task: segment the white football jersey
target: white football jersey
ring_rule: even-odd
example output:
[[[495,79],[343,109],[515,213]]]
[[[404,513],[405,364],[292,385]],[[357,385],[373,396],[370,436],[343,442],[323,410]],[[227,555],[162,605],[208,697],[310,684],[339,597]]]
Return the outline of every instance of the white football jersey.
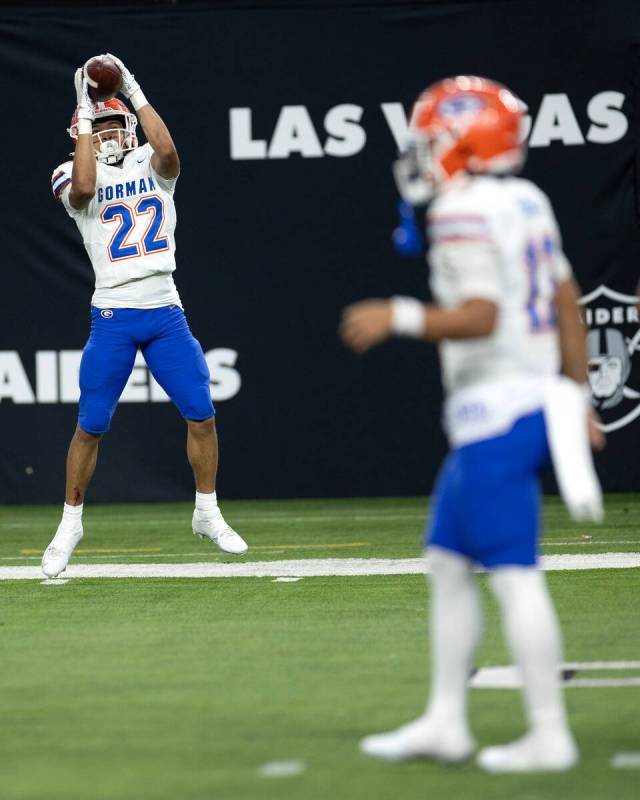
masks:
[[[96,192],[88,206],[81,210],[73,209],[69,202],[73,161],[58,166],[52,176],[52,189],[78,227],[95,273],[95,291],[91,303],[100,308],[113,307],[151,308],[175,303],[181,305],[171,272],[175,270],[175,239],[176,213],[173,195],[177,179],[164,179],[156,173],[151,165],[152,148],[148,143],[127,153],[119,165],[107,165],[97,161]]]
[[[560,358],[554,301],[556,286],[571,277],[571,268],[563,253],[559,231],[548,197],[529,181],[513,177],[500,178],[486,175],[461,177],[451,182],[431,205],[427,218],[430,247],[429,258],[432,291],[438,304],[444,308],[456,307],[472,297],[492,300],[498,307],[497,322],[492,335],[480,338],[444,341],[440,347],[443,381],[447,398],[445,409],[446,426],[453,443],[457,445],[495,435],[508,430],[516,418],[541,407],[544,379],[559,372]]]

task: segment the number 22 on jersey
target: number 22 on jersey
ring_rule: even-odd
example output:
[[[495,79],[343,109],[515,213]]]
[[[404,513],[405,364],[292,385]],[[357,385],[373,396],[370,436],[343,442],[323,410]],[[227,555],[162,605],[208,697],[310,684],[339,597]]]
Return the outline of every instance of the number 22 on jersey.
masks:
[[[101,211],[100,218],[103,223],[117,225],[108,246],[109,257],[112,262],[152,254],[169,249],[169,242],[168,237],[160,235],[164,220],[164,203],[158,195],[143,196],[133,208],[125,203],[121,202],[110,204]],[[134,228],[136,219],[145,216],[149,216],[149,221],[145,231],[138,241],[128,241]]]

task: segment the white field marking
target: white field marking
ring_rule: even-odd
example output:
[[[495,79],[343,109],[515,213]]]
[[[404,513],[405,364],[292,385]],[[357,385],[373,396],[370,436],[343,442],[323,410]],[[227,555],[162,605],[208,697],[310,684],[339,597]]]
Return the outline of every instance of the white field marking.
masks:
[[[470,679],[469,684],[470,688],[485,689],[518,689],[522,687],[522,678],[519,668],[513,665],[493,666],[480,668]],[[618,678],[585,678],[573,677],[563,681],[563,686],[567,688],[611,688],[635,686],[640,686],[640,676],[631,676]],[[569,662],[561,664],[561,669],[566,670],[587,671],[640,669],[640,661],[614,661],[610,662]]]
[[[632,540],[579,540],[555,542],[542,540],[541,545],[544,546],[573,546],[577,545],[582,546],[607,546],[611,544],[640,544],[640,539],[636,539]]]
[[[302,578],[300,577],[295,577],[291,576],[289,577],[279,577],[272,580],[272,582],[284,583],[288,583],[295,582],[302,580]]]
[[[267,777],[271,778],[278,777],[288,777],[301,774],[306,768],[306,762],[297,760],[289,760],[291,761],[271,762],[265,763],[258,768],[258,772],[263,777]]]
[[[314,522],[323,523],[329,521],[347,522],[354,521],[402,520],[411,519],[419,520],[424,522],[427,514],[414,512],[387,514],[351,514],[347,512],[340,515],[304,516],[289,516],[285,515],[271,516],[267,514],[257,513],[251,516],[230,514],[230,518],[232,523],[253,523],[278,524],[284,522]],[[116,525],[120,526],[127,525],[141,526],[154,525],[170,525],[183,524],[187,527],[189,520],[188,514],[177,517],[149,518],[145,516],[143,520],[121,519],[116,516],[112,516],[107,519],[96,519],[90,518],[86,523],[92,527],[101,525],[110,526]],[[0,522],[0,528],[29,528],[35,525],[48,526],[51,522],[41,519],[31,521],[11,522]]]
[[[608,552],[607,553],[547,555],[541,557],[540,561],[542,569],[546,571],[577,570],[634,568],[640,567],[640,552]]]
[[[377,559],[336,558],[330,559],[278,560],[263,562],[249,562],[223,563],[211,562],[164,564],[75,564],[68,567],[64,577],[87,578],[211,578],[234,577],[321,577],[344,576],[401,575],[424,574],[428,572],[424,558],[400,559]],[[640,553],[625,553],[616,553],[544,556],[540,561],[544,571],[640,568]],[[42,577],[39,567],[23,566],[0,567],[0,580],[38,579]]]
[[[563,686],[570,688],[618,688],[634,686],[635,687],[640,687],[640,677],[625,677],[621,678],[573,678],[563,682]]]
[[[627,661],[573,662],[568,662],[562,667],[566,669],[595,671],[610,670],[623,670],[640,669],[640,661],[636,660]]]
[[[49,585],[63,585],[69,582],[67,579],[49,579],[41,581],[40,585],[46,586]]]
[[[614,755],[611,760],[611,766],[614,768],[625,768],[636,769],[640,768],[640,751],[636,752],[621,752]]]

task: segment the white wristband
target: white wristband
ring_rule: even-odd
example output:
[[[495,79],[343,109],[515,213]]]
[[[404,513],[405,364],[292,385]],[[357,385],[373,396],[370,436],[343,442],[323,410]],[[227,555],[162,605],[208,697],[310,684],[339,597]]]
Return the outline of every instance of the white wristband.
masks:
[[[135,111],[138,112],[140,108],[148,104],[148,101],[140,88],[138,88],[129,98],[132,105]]]
[[[78,135],[83,134],[92,134],[93,129],[91,120],[83,118],[80,118],[77,123],[77,129]]]
[[[416,298],[401,296],[393,296],[391,299],[391,323],[392,331],[395,335],[421,338],[424,333],[426,326],[426,312],[424,304]]]

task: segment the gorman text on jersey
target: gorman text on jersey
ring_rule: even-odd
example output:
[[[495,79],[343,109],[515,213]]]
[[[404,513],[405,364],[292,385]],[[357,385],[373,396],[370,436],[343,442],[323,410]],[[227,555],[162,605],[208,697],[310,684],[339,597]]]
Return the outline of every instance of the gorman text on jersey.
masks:
[[[123,183],[117,183],[112,186],[100,187],[97,190],[97,202],[110,201],[114,199],[121,199],[157,190],[151,175],[146,178],[141,178]]]

